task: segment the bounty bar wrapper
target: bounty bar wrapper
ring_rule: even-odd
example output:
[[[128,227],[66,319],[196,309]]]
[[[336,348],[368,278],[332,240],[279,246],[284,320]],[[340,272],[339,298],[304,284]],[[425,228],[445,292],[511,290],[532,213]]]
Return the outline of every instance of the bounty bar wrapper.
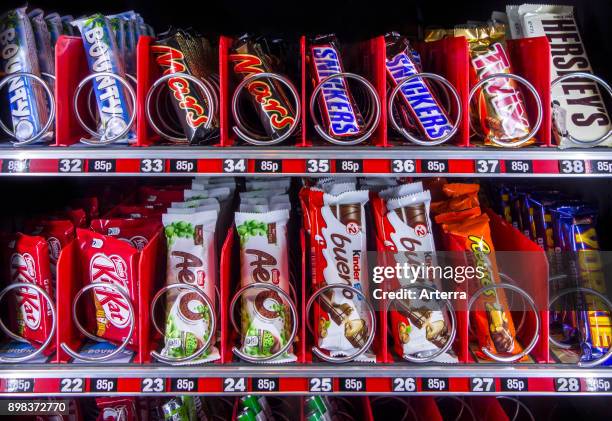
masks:
[[[266,213],[248,213],[236,212],[235,217],[235,225],[240,241],[241,287],[255,283],[268,283],[278,286],[290,297],[287,225],[289,218],[289,210],[279,210]],[[276,292],[270,289],[254,288],[242,294],[241,317],[241,351],[255,358],[267,357],[279,351],[288,342],[292,324],[291,314],[286,301]],[[261,361],[265,363],[283,363],[296,361],[296,357],[291,346],[287,352],[271,360]]]
[[[177,358],[191,356],[202,347],[211,335],[216,335],[216,332],[211,332],[211,317],[215,317],[217,274],[215,235],[215,230],[218,214],[216,209],[188,214],[164,214],[162,218],[167,244],[167,259],[166,284],[186,284],[194,286],[203,292],[213,305],[211,310],[195,291],[177,289],[166,294],[167,302],[170,306],[166,316],[165,346],[160,353],[165,356]],[[212,340],[210,347],[195,360],[185,362],[181,364],[194,364],[217,360],[221,357]]]

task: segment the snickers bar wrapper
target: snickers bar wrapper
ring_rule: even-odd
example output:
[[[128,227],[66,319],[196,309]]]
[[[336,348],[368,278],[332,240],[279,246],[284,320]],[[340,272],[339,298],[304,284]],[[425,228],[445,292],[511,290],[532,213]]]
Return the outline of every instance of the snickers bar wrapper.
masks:
[[[90,71],[94,74],[104,72],[109,72],[117,75],[125,79],[126,75],[121,53],[116,43],[115,35],[112,30],[108,18],[100,14],[95,14],[86,18],[75,20],[72,24],[80,30]],[[100,122],[97,130],[102,140],[114,137],[124,130],[128,123],[135,104],[131,104],[127,88],[116,79],[105,76],[100,76],[93,79],[94,92],[100,118]],[[134,131],[130,130],[125,136],[130,138],[134,138]]]
[[[522,4],[517,11],[524,36],[529,37],[547,36],[551,50],[551,81],[562,75],[574,72],[592,73],[592,69],[583,44],[574,14],[573,6],[534,4]],[[552,92],[554,132],[558,145],[562,148],[585,146],[571,142],[568,138],[568,133],[581,140],[593,140],[603,137],[611,128],[610,118],[598,84],[591,80],[576,78],[558,84],[552,88]],[[612,137],[610,137],[599,146],[612,146]]]
[[[507,142],[520,139],[528,134],[531,128],[523,96],[517,82],[512,79],[500,77],[487,82],[482,88],[477,99],[477,116],[484,134],[484,140],[486,145],[496,145],[491,141],[491,137]],[[471,68],[472,85],[492,74],[501,73],[513,73],[505,45],[505,26],[501,24],[492,24],[490,25],[459,27],[455,28],[455,36],[465,36],[469,44]],[[534,137],[522,146],[534,143]]]
[[[151,49],[156,61],[162,70],[164,75],[178,73],[185,73],[200,79],[210,80],[211,75],[206,64],[212,60],[212,50],[207,40],[195,36],[181,29],[170,34],[166,34],[158,39]],[[172,103],[185,135],[189,143],[196,144],[213,139],[218,127],[218,120],[216,116],[211,116],[209,112],[210,107],[199,87],[189,80],[181,77],[177,76],[168,80],[167,85],[173,97]],[[213,121],[211,126],[208,130],[205,126],[212,117]]]
[[[386,249],[393,252],[397,265],[437,266],[434,241],[429,212],[431,197],[429,191],[423,191],[411,195],[391,198],[385,204],[388,211],[381,222],[385,228],[383,241]],[[391,323],[396,352],[400,355],[409,355],[424,356],[431,355],[446,344],[450,337],[449,322],[435,300],[418,300],[411,300],[397,310],[391,311]],[[439,278],[434,277],[419,279],[398,279],[399,286],[430,284],[442,292],[442,285]],[[438,356],[434,361],[439,362],[454,363],[458,361],[451,351]]]
[[[453,124],[430,85],[424,78],[415,78],[403,85],[398,95],[401,100],[397,102],[400,108],[400,114],[405,126],[415,127],[426,140],[435,141],[443,137],[452,130]],[[397,34],[387,34],[385,38],[386,44],[386,58],[387,84],[392,90],[406,78],[422,71],[414,56],[407,39]]]
[[[367,249],[365,205],[369,199],[368,190],[350,191],[335,195],[311,188],[309,202],[311,215],[314,219],[311,235],[311,243],[314,249],[314,262],[313,280],[315,289],[327,285],[351,286],[362,291],[365,297],[369,295],[367,265]],[[339,288],[320,295],[315,310],[315,328],[317,332],[319,349],[328,351],[331,356],[351,355],[364,345],[369,335],[367,308],[362,298],[349,291]],[[368,350],[355,361],[375,362],[377,357]]]
[[[26,72],[41,77],[34,34],[30,21],[25,12],[25,8],[17,8],[9,11],[0,16],[0,77],[19,72]],[[48,117],[48,113],[45,95],[42,87],[31,78],[22,77],[12,79],[2,91],[4,96],[2,113],[10,117],[17,141],[28,140],[40,132]]]
[[[255,283],[269,283],[279,287],[290,297],[287,226],[289,215],[289,210],[279,210],[266,213],[250,213],[236,212],[235,217],[235,225],[240,241],[241,287]],[[292,323],[290,311],[283,298],[273,290],[253,288],[242,295],[241,318],[241,332],[242,344],[241,351],[256,358],[269,356],[277,352],[289,341]],[[283,363],[292,362],[297,359],[291,346],[287,352],[263,363]]]
[[[365,132],[365,121],[349,87],[347,80],[342,77],[335,77],[326,82],[319,93],[319,101],[324,129],[333,137],[359,136]],[[344,71],[342,60],[335,35],[317,36],[309,47],[309,53],[307,57],[310,67],[313,86],[317,86],[325,78]]]
[[[271,137],[280,137],[294,123],[296,114],[293,103],[287,94],[285,86],[277,80],[269,78],[260,78],[249,83],[246,88],[267,135]],[[253,74],[264,73],[278,73],[273,65],[274,59],[266,54],[262,44],[246,35],[235,42],[232,53],[228,56],[233,65],[234,74],[242,80]]]
[[[491,352],[503,355],[515,354],[522,351],[522,347],[516,338],[516,332],[505,294],[502,289],[488,291],[480,295],[476,302],[476,306],[473,310],[475,323],[474,328],[480,348],[486,346]],[[470,290],[475,291],[482,286],[499,283],[499,277],[494,248],[489,227],[489,218],[485,213],[461,222],[443,225],[443,229],[446,234],[453,236],[460,242],[464,243],[464,249],[467,253],[468,260],[475,267],[483,267],[485,276],[481,278],[475,277],[469,280],[470,284]],[[486,358],[485,356],[479,353],[479,357]]]
[[[215,290],[217,286],[217,260],[215,244],[215,230],[218,214],[216,209],[185,214],[163,214],[162,219],[167,245],[167,257],[166,284],[186,284],[194,286],[203,292],[213,305],[210,309],[195,291],[186,290],[175,292],[170,291],[167,295],[167,303],[170,307],[166,317],[165,345],[161,352],[164,356],[178,358],[191,356],[200,349],[212,334],[217,332],[211,332],[211,317],[216,317],[216,297]],[[220,355],[213,341],[210,346],[198,359],[177,364],[195,364],[218,360]]]

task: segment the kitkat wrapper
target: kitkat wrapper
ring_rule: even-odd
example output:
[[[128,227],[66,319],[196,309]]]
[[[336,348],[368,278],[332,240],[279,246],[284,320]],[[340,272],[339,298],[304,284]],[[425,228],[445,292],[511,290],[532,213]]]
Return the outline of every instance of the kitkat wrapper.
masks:
[[[290,297],[289,258],[287,224],[289,220],[289,211],[285,209],[261,213],[252,213],[236,212],[235,217],[236,231],[240,240],[241,287],[256,283],[269,283],[280,288]],[[254,288],[246,291],[242,296],[241,315],[241,351],[254,358],[269,357],[286,345],[292,330],[291,313],[285,299],[272,289]],[[284,363],[296,361],[292,345],[286,352],[270,360],[262,360],[261,363]]]
[[[314,290],[325,285],[344,285],[353,287],[361,291],[368,298],[366,217],[365,206],[369,199],[368,190],[350,191],[335,195],[328,194],[318,189],[310,189],[309,201],[311,224],[311,246],[314,254],[313,281]],[[367,323],[367,308],[363,298],[351,292],[339,288],[320,295],[315,305],[315,327],[319,349],[329,352],[332,357],[352,355],[363,346],[372,333]],[[355,361],[368,362],[376,362],[376,356],[368,349],[364,354],[357,357]]]
[[[97,336],[115,344],[121,344],[127,337],[132,317],[136,317],[139,313],[138,288],[138,250],[127,242],[84,229],[77,229],[77,239],[80,252],[80,261],[85,284],[95,284],[100,286],[93,289],[93,304],[88,309],[89,321],[95,323]],[[138,321],[134,320],[134,330],[132,336],[127,344],[127,349],[136,350],[139,342]],[[104,284],[111,284],[120,289],[131,301],[135,315],[130,314],[128,305],[115,289],[105,288]]]
[[[507,355],[517,354],[523,350],[517,339],[514,324],[503,289],[497,288],[480,295],[475,304],[474,311],[474,330],[480,347],[487,347],[492,354]],[[463,249],[450,251],[467,252],[469,260],[473,262],[474,266],[484,268],[485,276],[481,278],[475,277],[469,280],[469,288],[473,291],[487,285],[500,283],[499,276],[489,224],[489,218],[485,213],[458,223],[443,225],[443,229],[446,234],[455,238],[454,244],[463,244]],[[480,310],[483,306],[485,310]]]
[[[48,246],[44,238],[40,236],[32,236],[18,233],[9,244],[9,256],[10,279],[11,283],[23,283],[36,285],[53,297],[55,288],[51,273]],[[51,309],[46,299],[36,290],[26,287],[22,287],[15,292],[17,314],[15,318],[17,326],[16,333],[34,346],[43,343],[51,334],[52,318]]]
[[[213,308],[208,307],[204,300],[193,291],[177,289],[166,294],[167,309],[165,335],[165,345],[160,354],[169,358],[181,358],[188,357],[199,351],[212,334],[216,336],[216,332],[211,332],[211,317],[216,317],[216,292],[218,281],[215,231],[218,215],[217,209],[183,214],[166,213],[162,217],[167,246],[166,285],[183,284],[194,286],[204,294],[212,304]],[[218,360],[220,355],[213,338],[208,349],[195,359],[181,362],[172,362],[173,365],[190,365]]]

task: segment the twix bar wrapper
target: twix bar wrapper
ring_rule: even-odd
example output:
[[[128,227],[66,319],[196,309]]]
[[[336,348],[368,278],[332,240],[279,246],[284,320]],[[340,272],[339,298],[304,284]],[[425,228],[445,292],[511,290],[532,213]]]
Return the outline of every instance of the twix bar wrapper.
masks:
[[[289,218],[289,211],[284,209],[262,213],[252,213],[236,212],[235,217],[235,225],[240,241],[241,287],[255,283],[269,283],[278,287],[290,297],[287,225]],[[242,352],[255,358],[268,357],[278,352],[288,342],[292,324],[291,314],[285,299],[272,289],[254,288],[242,294],[241,323]],[[292,346],[285,353],[262,363],[284,363],[296,361]]]
[[[189,290],[170,291],[166,296],[168,308],[166,316],[165,345],[161,352],[163,356],[174,358],[188,357],[199,351],[204,345],[210,336],[217,333],[211,331],[211,317],[215,317],[217,278],[217,261],[215,237],[215,231],[218,215],[216,209],[185,214],[166,213],[162,217],[167,244],[167,257],[166,284],[182,284],[191,285],[202,291],[214,307],[210,308],[196,292]],[[213,344],[196,359],[175,364],[194,364],[217,360],[221,357],[218,350]]]
[[[573,6],[541,4],[524,4],[518,7],[518,12],[509,18],[517,22],[511,22],[521,26],[523,36],[528,37],[547,36],[551,50],[551,81],[562,75],[574,72],[593,73],[575,18]],[[572,78],[554,86],[551,93],[553,106],[554,135],[560,148],[588,146],[572,142],[567,138],[570,134],[581,140],[594,140],[605,136],[610,129],[611,123],[609,114],[597,83],[591,80],[582,78]],[[612,136],[601,144],[601,146],[612,146]]]
[[[24,283],[36,285],[53,297],[53,289],[48,248],[47,243],[43,237],[26,235],[18,233],[14,239],[9,242],[9,262],[11,283]],[[51,333],[52,317],[50,308],[48,303],[41,294],[32,288],[23,287],[18,289],[15,295],[17,300],[16,306],[17,310],[16,318],[17,334],[33,344],[44,342]]]
[[[494,145],[490,138],[497,139],[504,142],[513,142],[526,136],[531,130],[523,95],[517,83],[513,79],[498,77],[484,84],[477,101],[477,113],[484,136],[485,145]],[[469,45],[471,69],[470,70],[472,85],[490,75],[499,73],[508,74],[513,73],[510,61],[505,47],[505,25],[497,23],[488,25],[472,26],[455,28],[455,36],[465,36]],[[522,145],[531,144],[535,142],[534,138]]]
[[[421,183],[406,184],[407,189],[421,187],[420,191],[408,195],[383,198],[377,197],[373,198],[376,223],[385,251],[393,255],[392,265],[412,265],[426,267],[437,265],[434,240],[429,214],[431,198],[429,191],[423,191]],[[444,347],[450,338],[449,323],[437,302],[423,299],[397,301],[390,312],[394,349],[400,356],[411,355],[422,357],[433,354],[440,348]],[[434,286],[441,291],[442,287],[440,280],[428,274],[421,279],[407,278],[396,279],[392,289],[405,286],[426,284]],[[436,362],[457,363],[457,357],[450,351],[435,358]],[[386,194],[394,190],[388,189]],[[401,190],[395,187],[396,192]]]
[[[474,329],[480,347],[486,347],[494,354],[508,355],[517,354],[523,350],[517,339],[514,323],[510,312],[504,291],[500,289],[494,289],[481,294],[475,303],[474,312]],[[489,218],[485,213],[459,222],[442,225],[443,229],[446,234],[453,237],[454,241],[448,243],[456,245],[455,251],[466,251],[468,262],[477,268],[481,268],[484,276],[470,278],[470,290],[474,291],[487,285],[499,283],[499,276],[489,224]]]
[[[336,195],[329,194],[317,189],[309,189],[309,201],[311,224],[311,245],[314,255],[313,282],[315,290],[326,285],[349,286],[361,291],[367,298],[368,292],[366,219],[365,205],[369,199],[368,190],[349,191]],[[351,355],[364,346],[371,332],[367,324],[367,309],[363,297],[350,291],[339,288],[322,293],[315,308],[315,319],[318,343],[318,347],[329,352],[331,356]],[[370,350],[355,359],[358,361],[375,362],[375,355]]]

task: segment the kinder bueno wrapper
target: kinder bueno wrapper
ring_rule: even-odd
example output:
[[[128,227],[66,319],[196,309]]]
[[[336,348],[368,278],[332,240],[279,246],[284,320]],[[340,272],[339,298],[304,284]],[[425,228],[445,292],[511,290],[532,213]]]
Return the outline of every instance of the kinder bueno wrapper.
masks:
[[[289,98],[286,86],[275,79],[263,77],[249,82],[246,88],[252,103],[256,110],[260,121],[267,135],[273,138],[277,138],[281,136],[295,123],[296,113],[293,102]],[[233,66],[234,75],[243,80],[254,74],[267,73],[280,73],[276,65],[280,59],[273,56],[271,51],[267,47],[266,39],[257,38],[247,34],[237,39],[234,44],[229,59]]]
[[[531,129],[523,96],[518,84],[513,79],[499,77],[486,83],[481,91],[477,101],[477,113],[484,135],[485,145],[496,145],[492,138],[507,143],[519,140],[527,135]],[[505,45],[505,25],[496,23],[488,25],[478,25],[455,28],[455,36],[466,36],[470,48],[471,75],[472,85],[490,75],[500,73],[508,74],[513,73]],[[533,138],[522,145],[531,144],[535,142]]]
[[[400,99],[398,112],[405,127],[410,128],[416,128],[426,141],[436,141],[442,138],[453,130],[453,125],[448,115],[442,106],[430,84],[424,78],[415,78],[401,87],[398,95]],[[413,50],[410,46],[408,40],[396,33],[385,34],[387,83],[390,89],[394,88],[406,78],[422,71],[418,62],[413,55]]]
[[[343,285],[350,286],[362,291],[367,298],[368,295],[366,224],[365,205],[368,201],[369,192],[365,190],[347,192],[337,195],[331,195],[311,188],[309,198],[311,224],[311,243],[314,255],[313,285],[315,289],[327,285]],[[364,346],[370,334],[367,324],[366,307],[362,297],[357,296],[351,291],[339,288],[322,294],[315,309],[315,317],[319,348],[328,351],[331,356],[343,356],[351,355]],[[375,356],[368,351],[355,359],[370,362],[375,361]]]
[[[75,20],[72,24],[80,30],[90,70],[94,74],[104,72],[112,73],[124,78],[126,74],[119,50],[117,46],[115,37],[107,18],[100,14],[95,14],[89,17]],[[128,99],[129,95],[126,87],[116,79],[108,76],[96,76],[93,81],[94,92],[100,118],[98,132],[102,140],[117,139],[118,135],[124,132],[129,122],[134,105]],[[127,132],[125,136],[133,137],[133,132]]]
[[[280,288],[289,296],[290,288],[287,235],[287,225],[289,218],[289,210],[279,210],[266,213],[235,213],[235,221],[236,231],[240,239],[241,287],[256,283],[269,283]],[[272,356],[286,345],[292,330],[291,314],[284,298],[271,289],[254,288],[245,292],[242,296],[241,319],[242,352],[255,358]],[[292,362],[296,360],[291,346],[285,353],[263,363],[281,363]]]
[[[48,246],[44,238],[40,236],[31,236],[18,233],[13,240],[9,242],[9,259],[10,277],[11,283],[30,283],[38,286],[52,296],[54,292],[51,275]],[[48,303],[42,295],[32,288],[19,288],[16,294],[16,303],[17,313],[15,318],[18,335],[24,338],[32,344],[43,343],[51,333],[52,315]]]
[[[216,60],[214,52],[208,40],[199,35],[195,35],[187,31],[177,29],[160,36],[151,49],[157,63],[163,71],[163,75],[169,75],[181,73],[196,77],[201,80],[213,80],[213,64]],[[172,103],[188,143],[195,144],[212,141],[218,137],[218,118],[210,113],[210,106],[200,88],[192,81],[177,74],[168,80],[167,85],[172,95]],[[210,128],[204,127],[212,119]],[[215,86],[213,82],[208,86]]]
[[[194,286],[202,291],[214,306],[216,302],[217,275],[215,237],[215,230],[218,214],[216,209],[188,214],[164,214],[162,218],[167,242],[167,261],[166,284],[185,284]],[[215,308],[210,309],[206,302],[193,291],[186,290],[176,293],[171,290],[167,295],[167,303],[169,307],[166,317],[165,345],[161,352],[163,356],[173,358],[189,357],[201,349],[215,332],[211,332],[211,317],[215,317]],[[221,357],[216,346],[212,345],[196,359],[182,362],[182,364],[194,364],[217,360]]]
[[[41,77],[34,33],[24,7],[11,10],[0,16],[0,75],[6,75],[19,72],[26,72]],[[31,78],[19,77],[11,80],[4,89],[7,100],[5,104],[9,107],[1,112],[10,118],[17,141],[24,142],[39,134],[47,120],[48,114],[45,95],[41,86]]]
[[[437,266],[433,234],[429,215],[430,195],[428,191],[422,191],[410,195],[390,198],[386,200],[375,198],[374,205],[377,227],[386,251],[392,253],[395,263],[402,265]],[[407,302],[391,312],[392,332],[395,342],[396,352],[400,355],[413,355],[417,357],[425,357],[444,347],[450,338],[449,322],[437,304],[419,299]],[[407,278],[397,279],[397,284],[393,288],[415,284],[431,284],[441,291],[442,287],[439,279],[432,277],[421,279]],[[436,362],[457,362],[457,357],[450,351],[435,358]]]
[[[121,240],[83,229],[77,229],[77,236],[80,252],[80,259],[85,283],[100,284],[99,288],[93,288],[94,307],[88,313],[95,318],[96,330],[96,336],[117,344],[122,343],[127,337],[132,320],[138,313],[139,304],[137,299],[138,281],[138,250],[126,242]],[[112,284],[126,294],[132,302],[136,315],[130,314],[128,305],[120,294],[116,290],[104,287],[105,284]],[[138,342],[138,329],[135,329],[127,345],[129,349],[136,349]]]
[[[574,14],[573,6],[541,4],[522,4],[510,22],[520,26],[525,37],[546,36],[550,42],[551,54],[551,80],[569,73],[576,72],[592,73],[592,69],[584,47]],[[583,140],[595,140],[606,135],[611,127],[610,117],[598,85],[595,81],[582,78],[573,78],[555,85],[551,92],[553,107],[554,133],[558,144],[561,148],[591,146],[587,144],[576,143],[569,140],[569,134]],[[612,136],[598,145],[612,147]]]
[[[319,105],[323,119],[323,125],[330,136],[337,137],[357,136],[363,134],[365,130],[365,121],[357,104],[354,99],[346,79],[342,77],[335,77],[324,83],[319,96]],[[335,35],[321,35],[312,39],[308,50],[307,60],[309,64],[313,86],[317,86],[325,78],[344,71],[341,55],[338,46],[338,42]]]
[[[162,228],[160,223],[146,218],[132,219],[126,219],[114,218],[112,219],[96,219],[92,220],[90,228],[95,232],[111,237],[115,237],[130,244],[139,251],[142,251],[154,235]]]
[[[99,410],[99,411],[96,421],[138,421],[136,402],[136,398],[132,397],[114,397],[112,398],[96,398],[96,404]]]

